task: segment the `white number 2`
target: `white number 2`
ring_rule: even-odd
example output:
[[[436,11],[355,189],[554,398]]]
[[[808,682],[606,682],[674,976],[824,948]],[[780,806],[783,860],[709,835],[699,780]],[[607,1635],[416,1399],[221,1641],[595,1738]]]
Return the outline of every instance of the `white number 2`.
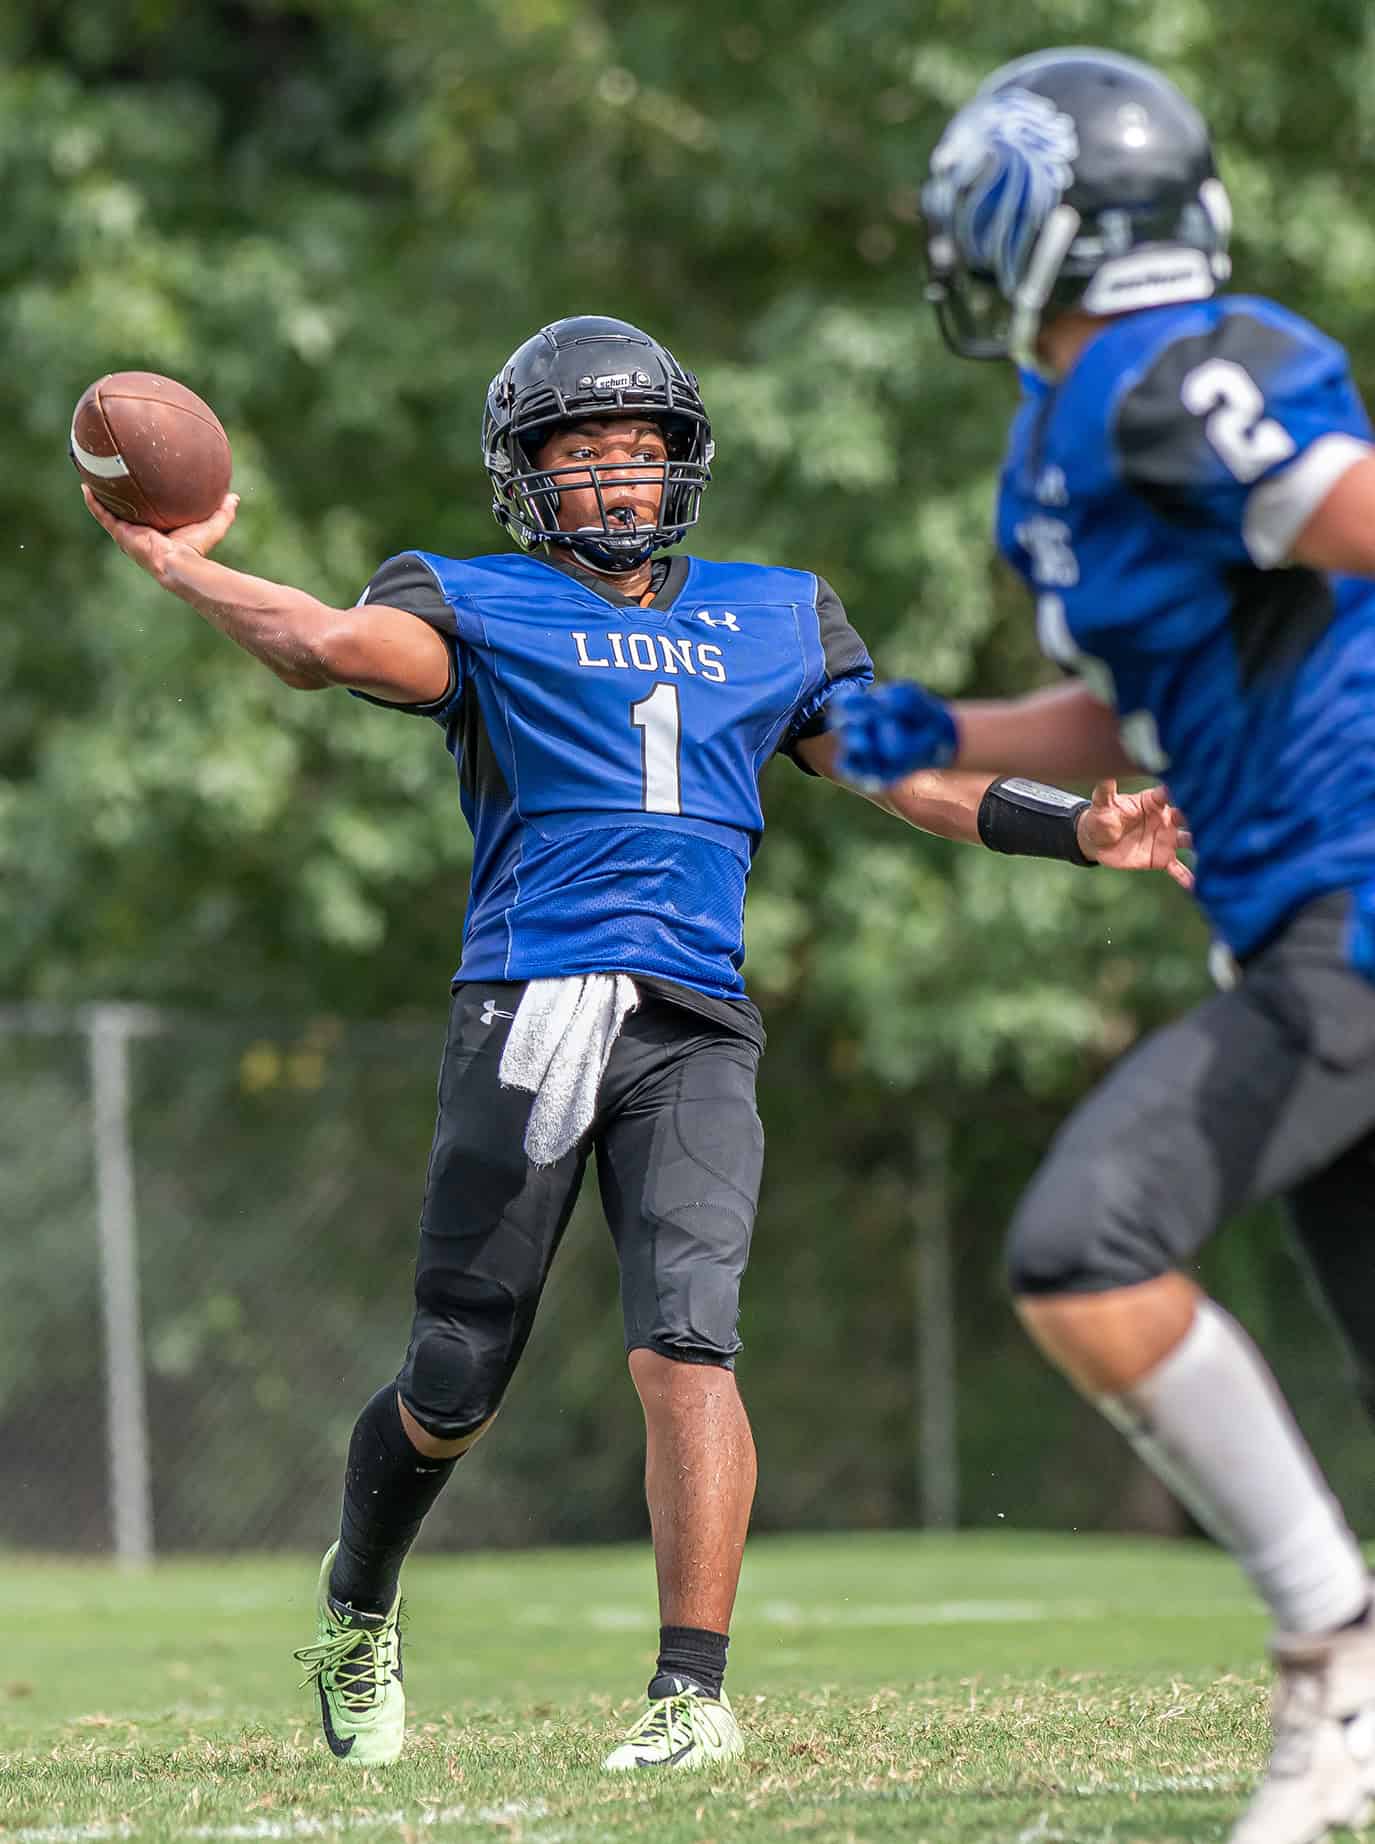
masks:
[[[1255,381],[1241,365],[1225,359],[1210,359],[1191,370],[1181,382],[1181,399],[1191,414],[1205,417],[1205,435],[1237,480],[1249,484],[1268,468],[1294,454],[1296,445],[1280,423],[1264,415],[1264,396]]]
[[[631,724],[642,732],[643,810],[648,813],[681,814],[680,753],[681,720],[677,686],[661,681],[649,695],[630,706]]]

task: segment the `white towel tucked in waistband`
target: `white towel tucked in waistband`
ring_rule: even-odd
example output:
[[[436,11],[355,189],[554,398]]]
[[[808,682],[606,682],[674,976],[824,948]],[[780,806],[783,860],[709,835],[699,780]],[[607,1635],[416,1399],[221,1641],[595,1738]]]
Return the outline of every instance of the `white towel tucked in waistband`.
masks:
[[[500,1085],[535,1094],[524,1139],[525,1152],[532,1163],[542,1167],[557,1162],[584,1136],[594,1118],[600,1081],[615,1042],[629,1013],[638,1005],[639,997],[632,979],[619,973],[530,980],[517,1008],[499,1066]]]

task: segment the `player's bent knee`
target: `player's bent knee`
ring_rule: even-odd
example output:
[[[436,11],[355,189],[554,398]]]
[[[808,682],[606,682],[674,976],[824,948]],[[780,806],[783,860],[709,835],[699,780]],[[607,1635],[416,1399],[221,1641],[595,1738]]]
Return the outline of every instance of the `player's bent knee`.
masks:
[[[1150,1218],[1146,1191],[1128,1162],[1108,1151],[1090,1159],[1050,1159],[1036,1176],[1016,1210],[1008,1237],[1006,1261],[1009,1284],[1015,1296],[1105,1292],[1155,1279],[1177,1265]]]
[[[397,1387],[403,1403],[420,1427],[437,1439],[478,1438],[498,1411],[519,1355],[505,1327],[494,1338],[493,1327],[463,1322],[417,1323]]]
[[[428,1437],[434,1444],[434,1455],[446,1459],[455,1459],[465,1454],[489,1431],[499,1411],[495,1410],[475,1427],[461,1432],[452,1432],[448,1426],[429,1425],[398,1390],[398,1397],[401,1403],[403,1424],[413,1443],[425,1452],[431,1451],[416,1434]]]

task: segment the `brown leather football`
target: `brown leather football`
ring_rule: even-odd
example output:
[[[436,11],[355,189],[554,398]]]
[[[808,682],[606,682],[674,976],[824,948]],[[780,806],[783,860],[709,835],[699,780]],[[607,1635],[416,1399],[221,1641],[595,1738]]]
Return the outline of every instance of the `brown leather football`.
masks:
[[[211,408],[189,389],[167,377],[148,372],[126,371],[100,378],[85,391],[74,410],[69,451],[79,474],[105,506],[120,518],[166,531],[204,520],[217,509],[230,485],[232,455],[225,431]]]

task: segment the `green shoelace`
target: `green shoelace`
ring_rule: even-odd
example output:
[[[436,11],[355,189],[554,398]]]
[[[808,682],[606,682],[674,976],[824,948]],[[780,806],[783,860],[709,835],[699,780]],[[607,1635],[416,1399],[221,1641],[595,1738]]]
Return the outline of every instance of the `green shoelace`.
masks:
[[[695,1733],[689,1706],[702,1700],[692,1695],[671,1695],[665,1698],[654,1699],[646,1711],[629,1730],[625,1738],[627,1742],[664,1739],[672,1746],[679,1746],[694,1739]]]
[[[345,1711],[352,1716],[366,1715],[382,1698],[394,1656],[395,1627],[390,1625],[379,1628],[346,1627],[294,1652],[293,1656],[307,1668],[301,1688],[325,1680],[325,1689],[336,1694]]]

